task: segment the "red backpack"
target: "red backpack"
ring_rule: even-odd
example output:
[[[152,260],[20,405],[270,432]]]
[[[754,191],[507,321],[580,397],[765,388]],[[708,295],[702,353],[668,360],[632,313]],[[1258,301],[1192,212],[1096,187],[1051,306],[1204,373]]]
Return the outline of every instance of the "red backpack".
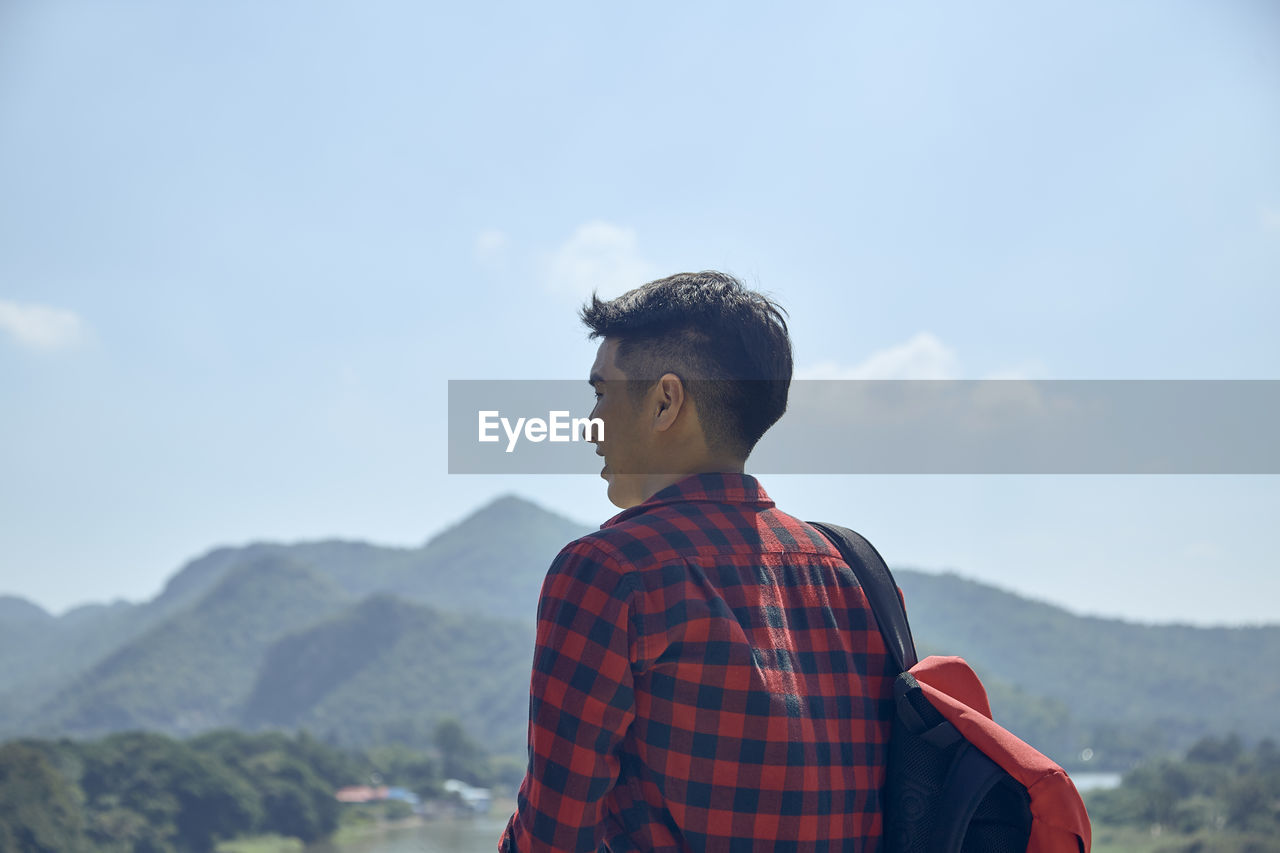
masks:
[[[867,540],[851,530],[834,525],[810,522],[833,542],[856,575],[900,673],[894,684],[895,704],[886,781],[884,825],[885,851],[894,853],[1089,853],[1092,834],[1085,806],[1073,783],[1060,766],[993,721],[985,690],[974,671],[959,657],[932,656],[918,662],[900,593],[885,562]]]

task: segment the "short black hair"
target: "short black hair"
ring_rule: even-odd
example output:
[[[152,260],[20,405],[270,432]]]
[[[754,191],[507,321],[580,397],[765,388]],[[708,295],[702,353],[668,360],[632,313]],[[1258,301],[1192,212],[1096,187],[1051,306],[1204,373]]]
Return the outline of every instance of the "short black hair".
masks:
[[[693,273],[681,273],[647,283],[606,302],[594,295],[580,311],[581,320],[590,328],[589,338],[618,338],[617,364],[629,379],[642,380],[628,385],[638,397],[667,372],[678,374],[697,406],[710,447],[745,459],[762,436],[785,412],[792,371],[792,350],[783,308],[764,295],[746,288],[737,278],[716,270]]]

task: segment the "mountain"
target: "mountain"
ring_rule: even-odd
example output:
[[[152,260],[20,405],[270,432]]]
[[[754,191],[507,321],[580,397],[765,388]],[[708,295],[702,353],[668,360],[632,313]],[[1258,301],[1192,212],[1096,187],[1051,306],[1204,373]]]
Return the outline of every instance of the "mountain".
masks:
[[[533,620],[540,584],[554,555],[568,542],[594,529],[556,514],[517,496],[503,496],[484,506],[465,519],[434,536],[419,548],[384,547],[358,542],[335,540],[290,544],[259,543],[237,548],[218,548],[188,564],[173,577],[153,604],[172,607],[191,602],[236,566],[261,557],[286,556],[329,580],[355,599],[385,592],[447,611],[482,612],[500,618]]]
[[[527,720],[529,668],[532,660],[533,630],[531,625],[442,612],[385,595],[369,598],[331,620],[278,641],[270,649],[240,719],[243,727],[302,727],[344,743],[366,742],[373,731],[425,747],[436,720],[447,715],[466,721],[469,728],[484,736],[490,748],[513,753],[523,748]]]
[[[980,673],[1041,702],[1037,717],[1057,718],[1053,730],[1070,734],[1078,749],[1113,749],[1116,736],[1132,744],[1142,740],[1147,749],[1182,749],[1202,735],[1235,731],[1255,737],[1280,737],[1280,718],[1274,713],[1280,697],[1280,626],[1207,628],[1178,625],[1141,625],[1120,620],[1075,615],[1058,607],[956,576],[899,570],[894,573],[903,592],[917,644],[934,652],[964,656]],[[999,719],[1001,706],[993,700],[993,710]]]
[[[109,650],[132,638],[152,624],[140,607],[122,602],[109,605],[93,605],[77,608],[59,617],[29,618],[31,614],[17,622],[0,622],[0,736],[10,731],[15,721],[33,712],[69,680],[80,674]]]
[[[37,605],[19,597],[7,595],[0,597],[0,682],[25,673],[24,657],[18,652],[30,644],[39,644],[45,641],[48,633],[52,630],[57,620]]]
[[[43,648],[48,646],[51,633],[55,630],[56,619],[37,605],[19,597],[6,595],[0,597],[0,685],[19,681],[29,677],[37,671],[26,650]],[[21,704],[13,698],[6,704],[0,696],[0,718],[10,717]]]
[[[464,720],[473,735],[494,747],[518,752],[523,741],[536,597],[547,567],[561,546],[590,529],[518,497],[499,498],[415,548],[389,548],[358,542],[263,543],[212,550],[184,566],[153,601],[85,607],[56,618],[17,598],[0,599],[0,734],[87,734],[140,726],[180,734],[222,725],[304,727],[346,742],[425,742],[435,719],[447,714]],[[1095,766],[1118,768],[1152,752],[1182,749],[1203,735],[1237,732],[1247,738],[1279,737],[1280,627],[1220,628],[1145,625],[1082,616],[962,577],[896,569],[920,650],[964,656],[984,677],[997,719],[1065,764],[1076,765],[1083,750],[1092,750]]]
[[[483,613],[491,617],[530,621],[534,620],[539,592],[548,567],[564,545],[594,529],[551,513],[528,501],[510,496],[498,499],[426,543],[419,559],[408,565],[391,590],[407,598],[450,610]]]
[[[39,710],[34,728],[43,733],[83,735],[138,728],[188,733],[235,722],[239,704],[251,687],[268,647],[282,635],[337,612],[348,600],[336,586],[292,562],[277,556],[262,556],[230,572],[197,603],[122,646],[65,687]]]
[[[40,713],[70,681],[83,677],[105,657],[195,604],[235,569],[266,558],[289,559],[331,582],[355,600],[377,593],[390,593],[449,612],[472,611],[531,622],[542,577],[560,546],[592,529],[511,495],[498,498],[416,548],[386,547],[359,542],[332,540],[292,544],[256,543],[244,547],[218,547],[182,566],[156,598],[141,604],[88,605],[54,618],[27,601],[10,596],[0,599],[0,737],[20,732],[17,721]]]
[[[25,599],[10,595],[0,595],[0,631],[45,625],[51,622],[54,618],[41,607]]]
[[[565,543],[591,529],[512,495],[497,499],[417,548],[388,548],[365,543],[334,540],[294,544],[256,543],[243,547],[217,547],[182,567],[155,599],[142,604],[87,605],[56,619],[16,597],[0,608],[0,629],[26,630],[0,647],[0,737],[33,732],[86,734],[141,726],[182,734],[235,720],[235,703],[247,701],[265,645],[292,631],[312,626],[338,611],[318,600],[297,610],[287,606],[285,589],[272,589],[271,575],[279,586],[281,571],[270,570],[288,565],[330,588],[322,598],[345,595],[346,602],[372,594],[395,595],[434,607],[440,614],[481,613],[524,623],[492,630],[495,637],[530,636],[538,591],[550,561]],[[527,685],[531,638],[509,659],[509,646],[500,644],[485,665],[505,671],[510,662],[519,691]],[[234,592],[258,574],[263,587],[244,600]],[[222,635],[234,631],[234,642]]]

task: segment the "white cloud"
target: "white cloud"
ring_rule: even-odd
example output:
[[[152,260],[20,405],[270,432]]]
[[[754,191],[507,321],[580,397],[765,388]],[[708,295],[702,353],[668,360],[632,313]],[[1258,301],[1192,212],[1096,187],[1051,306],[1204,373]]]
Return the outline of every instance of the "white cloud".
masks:
[[[83,324],[79,316],[68,310],[41,305],[0,300],[0,330],[8,333],[18,344],[32,349],[48,351],[71,347],[79,342],[83,333]]]
[[[920,332],[906,341],[872,353],[861,361],[851,366],[828,361],[797,369],[793,378],[799,379],[880,380],[950,380],[963,378],[959,359],[955,351],[930,332]],[[1022,364],[1003,368],[991,372],[980,378],[992,380],[1031,380],[1045,377],[1046,369],[1040,361],[1029,361]]]
[[[989,373],[981,378],[991,380],[1034,380],[1046,378],[1047,371],[1043,363],[1039,361],[1030,361],[1022,364],[999,369]]]
[[[551,291],[584,298],[597,290],[602,297],[612,297],[656,278],[654,267],[639,255],[636,232],[632,229],[595,220],[579,226],[568,240],[553,252],[546,264],[546,284]]]
[[[473,245],[475,257],[482,264],[489,266],[498,265],[504,260],[510,242],[507,234],[501,230],[493,229],[487,229],[476,235]]]
[[[1260,215],[1262,224],[1265,230],[1277,233],[1280,233],[1280,208],[1268,205],[1261,207]]]
[[[824,362],[796,371],[796,379],[847,379],[851,380],[910,379],[954,379],[959,377],[959,362],[955,352],[930,333],[921,331],[905,342],[875,352],[854,366],[841,365],[834,362]]]

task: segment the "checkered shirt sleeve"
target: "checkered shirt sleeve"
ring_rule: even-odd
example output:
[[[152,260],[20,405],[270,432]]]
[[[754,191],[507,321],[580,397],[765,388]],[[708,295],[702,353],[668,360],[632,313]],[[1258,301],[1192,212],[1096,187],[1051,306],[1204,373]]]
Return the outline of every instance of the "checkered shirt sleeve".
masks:
[[[518,795],[518,810],[508,831],[518,850],[598,850],[604,829],[604,798],[619,778],[621,744],[636,714],[631,654],[635,636],[630,629],[632,604],[629,579],[588,543],[579,542],[560,552],[545,580],[539,605],[537,637],[530,693],[529,770]]]

